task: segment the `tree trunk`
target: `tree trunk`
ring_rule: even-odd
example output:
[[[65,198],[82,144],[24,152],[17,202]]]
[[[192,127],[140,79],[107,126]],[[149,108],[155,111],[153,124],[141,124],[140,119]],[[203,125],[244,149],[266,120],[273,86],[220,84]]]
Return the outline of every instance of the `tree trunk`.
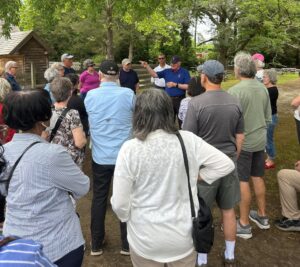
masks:
[[[106,49],[106,58],[112,60],[114,59],[114,55],[113,40],[113,4],[111,1],[107,1],[106,10],[106,24],[107,30]]]
[[[131,62],[133,58],[133,41],[131,36],[129,45],[128,58]]]

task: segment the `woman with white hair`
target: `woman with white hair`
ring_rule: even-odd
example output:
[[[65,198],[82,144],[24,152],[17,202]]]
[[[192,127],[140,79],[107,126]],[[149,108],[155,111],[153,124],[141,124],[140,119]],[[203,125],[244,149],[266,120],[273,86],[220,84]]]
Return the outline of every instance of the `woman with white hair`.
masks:
[[[44,74],[45,79],[49,82],[45,85],[44,90],[46,90],[50,95],[52,103],[53,104],[55,103],[55,99],[52,94],[50,90],[50,83],[57,77],[63,77],[64,75],[64,68],[62,64],[63,63],[53,63],[50,68],[47,69]]]
[[[6,79],[10,84],[13,91],[20,91],[21,89],[20,85],[18,83],[15,78],[16,78],[16,75],[18,66],[16,62],[14,61],[8,61],[5,65],[5,77]]]
[[[76,164],[81,168],[84,157],[84,148],[86,144],[86,138],[80,118],[78,111],[74,109],[68,109],[67,106],[69,99],[71,98],[73,85],[69,79],[64,77],[58,77],[53,80],[50,85],[50,89],[56,101],[54,105],[54,110],[50,122],[50,128],[51,130],[49,138],[50,142],[64,146]],[[58,119],[61,122],[58,124],[58,128],[56,127]],[[56,132],[52,129],[56,128]],[[51,134],[53,134],[51,141]]]
[[[275,163],[274,161],[276,153],[275,151],[274,136],[274,131],[276,126],[278,122],[277,108],[278,90],[276,86],[277,80],[277,74],[275,70],[271,69],[266,69],[268,70],[264,70],[263,80],[263,84],[265,85],[268,90],[271,105],[272,113],[272,121],[269,125],[268,123],[267,134],[267,141],[266,148],[267,158],[265,162],[265,169],[268,169],[275,168]]]

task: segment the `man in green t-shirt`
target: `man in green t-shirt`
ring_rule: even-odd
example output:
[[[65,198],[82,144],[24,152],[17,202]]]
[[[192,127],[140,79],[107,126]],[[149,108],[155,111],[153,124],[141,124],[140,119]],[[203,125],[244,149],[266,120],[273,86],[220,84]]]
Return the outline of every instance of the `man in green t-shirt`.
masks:
[[[266,143],[267,124],[271,122],[271,109],[270,102],[267,90],[262,83],[258,82],[255,78],[256,70],[255,64],[249,53],[239,52],[234,59],[235,76],[241,81],[238,84],[229,89],[229,93],[235,96],[239,99],[243,112],[245,126],[244,131],[245,138],[240,155],[237,162],[237,167],[240,184],[241,195],[240,208],[240,218],[237,222],[237,236],[247,239],[252,237],[251,227],[249,223],[249,218],[254,222],[262,229],[269,229],[270,225],[265,209],[265,183],[263,178],[264,174],[264,151]],[[250,176],[253,183],[258,209],[250,211],[251,197],[249,182]]]

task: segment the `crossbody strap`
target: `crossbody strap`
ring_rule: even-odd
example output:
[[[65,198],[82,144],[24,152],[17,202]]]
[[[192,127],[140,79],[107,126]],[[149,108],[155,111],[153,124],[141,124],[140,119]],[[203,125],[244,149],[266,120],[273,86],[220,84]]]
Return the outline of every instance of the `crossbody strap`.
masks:
[[[188,183],[188,187],[189,193],[190,203],[192,218],[195,218],[195,210],[194,203],[192,195],[191,187],[190,182],[189,168],[187,155],[183,139],[179,132],[177,132],[176,135],[179,140],[182,149],[183,155],[185,168],[187,176]]]
[[[52,130],[51,133],[49,140],[49,142],[51,142],[55,136],[58,129],[61,123],[65,117],[69,110],[69,108],[65,108],[62,112],[58,119],[57,120],[55,126]]]
[[[6,189],[8,193],[8,190],[11,178],[12,178],[13,173],[21,159],[26,152],[33,146],[39,143],[42,143],[39,141],[35,141],[37,142],[34,142],[27,147],[20,156],[15,163],[9,173],[7,180],[2,181],[0,182],[5,182],[7,183],[6,185]]]

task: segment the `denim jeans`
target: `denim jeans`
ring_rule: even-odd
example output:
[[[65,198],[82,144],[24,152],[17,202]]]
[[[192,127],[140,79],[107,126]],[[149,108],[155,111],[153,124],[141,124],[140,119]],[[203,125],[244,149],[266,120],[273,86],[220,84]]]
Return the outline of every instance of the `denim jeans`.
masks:
[[[266,151],[269,158],[269,159],[274,160],[276,155],[274,140],[274,131],[276,126],[278,122],[278,116],[277,114],[273,114],[272,117],[272,122],[268,125],[267,132],[267,138]]]
[[[101,249],[104,240],[105,234],[105,219],[107,207],[107,203],[111,181],[113,176],[115,165],[102,165],[98,164],[93,161],[92,163],[93,179],[93,195],[91,211],[91,228],[92,246],[92,250],[96,250]],[[121,237],[122,244],[122,248],[128,249],[129,245],[127,239],[127,230],[126,223],[120,223]]]

